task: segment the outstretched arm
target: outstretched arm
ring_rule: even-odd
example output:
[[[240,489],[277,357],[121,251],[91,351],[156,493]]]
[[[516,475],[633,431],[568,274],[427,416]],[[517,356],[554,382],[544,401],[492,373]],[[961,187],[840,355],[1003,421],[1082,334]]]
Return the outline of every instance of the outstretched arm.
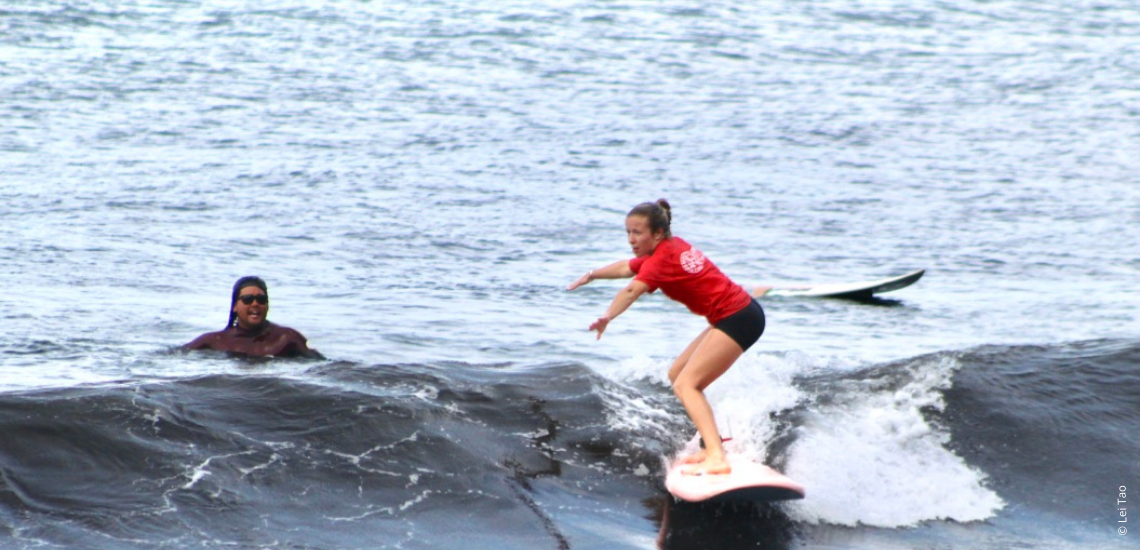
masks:
[[[640,296],[648,291],[650,287],[645,283],[636,279],[632,281],[616,295],[606,313],[591,324],[589,330],[597,332],[597,339],[600,339],[607,327],[608,323],[628,309]]]
[[[629,267],[629,260],[621,260],[599,269],[591,270],[569,285],[566,290],[573,290],[597,279],[611,279],[628,278],[634,275],[633,271]]]

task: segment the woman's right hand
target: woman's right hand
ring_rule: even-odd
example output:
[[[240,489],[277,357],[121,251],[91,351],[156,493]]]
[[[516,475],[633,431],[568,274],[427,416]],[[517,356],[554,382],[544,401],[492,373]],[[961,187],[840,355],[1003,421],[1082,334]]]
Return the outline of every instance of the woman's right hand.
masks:
[[[589,328],[590,331],[596,331],[597,333],[596,339],[600,340],[601,337],[609,323],[612,319],[607,316],[600,317],[591,324]]]

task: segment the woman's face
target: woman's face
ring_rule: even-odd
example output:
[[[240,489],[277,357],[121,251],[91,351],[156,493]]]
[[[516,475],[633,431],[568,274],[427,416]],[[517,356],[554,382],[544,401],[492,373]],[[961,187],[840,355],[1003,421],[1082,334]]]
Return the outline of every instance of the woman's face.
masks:
[[[659,231],[653,234],[650,229],[648,217],[637,215],[627,216],[626,225],[628,241],[636,257],[644,257],[652,254],[658,245],[664,238],[664,231]]]
[[[238,299],[233,306],[233,311],[239,324],[242,328],[249,329],[255,328],[265,321],[269,307],[267,294],[257,286],[249,286],[240,290]]]

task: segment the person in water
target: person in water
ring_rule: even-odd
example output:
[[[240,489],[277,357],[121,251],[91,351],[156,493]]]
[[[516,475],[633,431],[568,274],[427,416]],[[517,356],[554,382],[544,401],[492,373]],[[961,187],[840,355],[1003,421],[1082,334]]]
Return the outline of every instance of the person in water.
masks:
[[[209,349],[254,356],[297,357],[322,358],[318,352],[309,348],[305,336],[293,329],[268,322],[269,300],[266,283],[260,277],[248,276],[239,279],[234,285],[230,305],[229,320],[225,329],[201,335],[183,347],[189,350]]]
[[[699,452],[682,460],[690,466],[683,472],[693,475],[730,473],[731,467],[727,461],[713,413],[703,391],[728,370],[743,353],[758,340],[765,328],[765,316],[762,308],[745,289],[728,278],[703,254],[684,240],[671,234],[671,207],[664,198],[654,203],[648,202],[637,205],[627,215],[625,223],[629,243],[635,256],[586,273],[567,287],[570,291],[598,279],[634,278],[631,282],[617,294],[606,312],[588,327],[600,338],[610,323],[630,307],[641,295],[660,289],[667,296],[687,306],[691,311],[708,319],[709,324],[674,361],[668,373],[673,389],[699,433],[705,448]]]

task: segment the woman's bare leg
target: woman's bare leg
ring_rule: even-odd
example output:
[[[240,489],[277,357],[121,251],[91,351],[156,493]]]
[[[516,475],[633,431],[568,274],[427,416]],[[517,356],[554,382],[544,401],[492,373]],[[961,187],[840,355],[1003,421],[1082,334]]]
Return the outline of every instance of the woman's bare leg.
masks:
[[[671,383],[675,382],[678,376],[707,335],[713,329],[712,325],[704,329],[687,347],[675,360],[667,374]]]
[[[705,443],[705,460],[685,472],[691,475],[729,473],[732,469],[727,462],[713,412],[703,392],[706,387],[725,373],[743,353],[743,349],[723,331],[710,327],[699,337],[693,350],[686,349],[687,359],[677,370],[675,378],[672,368],[670,372],[674,390]]]
[[[671,383],[675,383],[676,380],[693,354],[713,327],[710,326],[703,330],[687,347],[675,360],[668,372],[668,376]],[[681,458],[681,462],[685,464],[693,464],[703,462],[706,458],[706,451],[702,448],[695,453]]]

